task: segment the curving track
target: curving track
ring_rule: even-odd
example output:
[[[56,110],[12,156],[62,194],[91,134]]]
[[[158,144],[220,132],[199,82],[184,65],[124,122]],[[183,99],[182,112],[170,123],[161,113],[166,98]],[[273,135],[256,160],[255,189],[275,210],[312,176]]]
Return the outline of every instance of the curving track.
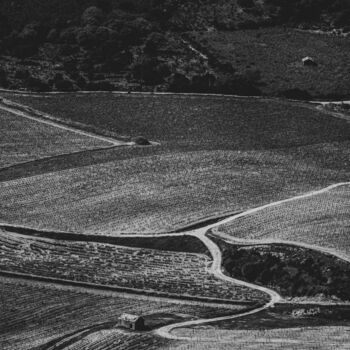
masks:
[[[221,321],[234,319],[258,313],[271,307],[282,299],[280,295],[273,290],[238,280],[225,275],[222,271],[222,254],[218,246],[210,239],[206,236],[207,230],[212,230],[219,237],[232,243],[245,244],[279,243],[293,245],[316,250],[322,253],[331,254],[350,263],[350,257],[342,254],[334,250],[312,245],[305,244],[298,242],[271,240],[261,241],[237,239],[226,234],[218,232],[217,228],[222,225],[233,221],[241,217],[246,216],[261,210],[288,202],[312,196],[326,192],[337,187],[350,185],[350,182],[345,182],[332,185],[326,188],[272,203],[237,214],[211,225],[192,231],[181,233],[155,234],[139,235],[130,235],[130,237],[150,237],[173,236],[183,236],[188,235],[196,237],[204,243],[213,257],[213,261],[209,271],[219,279],[250,288],[262,291],[270,296],[270,301],[264,305],[255,309],[239,314],[209,319],[202,319],[178,323],[159,328],[154,332],[160,336],[168,339],[181,340],[192,340],[191,338],[177,336],[172,333],[176,328],[187,327]],[[131,145],[127,143],[100,136],[73,128],[65,126],[50,120],[45,120],[33,116],[28,113],[16,110],[16,106],[4,105],[0,108],[22,117],[31,119],[63,129],[87,136],[97,138],[110,143],[112,147],[124,145]],[[192,96],[196,96],[199,94],[182,94],[187,98]],[[340,114],[336,116],[349,120],[347,116]],[[249,98],[245,96],[235,96],[242,98]],[[208,341],[208,339],[201,339],[201,341]],[[0,224],[11,226],[6,223]],[[317,103],[322,105],[321,101]],[[224,95],[217,95],[221,97]],[[127,235],[122,236],[127,237]]]
[[[271,207],[280,205],[284,203],[324,193],[338,187],[350,185],[350,182],[345,182],[332,185],[323,189],[314,191],[301,195],[268,204],[263,206],[248,210],[242,213],[238,214],[214,224],[193,232],[187,233],[198,238],[206,245],[213,257],[213,262],[211,267],[211,271],[217,278],[221,279],[262,291],[270,295],[270,302],[263,306],[247,312],[235,315],[202,320],[190,321],[184,322],[163,327],[157,330],[156,333],[161,336],[169,339],[180,340],[191,340],[191,338],[177,336],[171,333],[178,328],[187,327],[221,321],[234,319],[254,314],[271,307],[282,299],[280,295],[275,291],[231,278],[223,274],[221,269],[222,259],[222,253],[216,244],[206,236],[206,232],[210,229],[214,229],[215,234],[221,238],[223,238],[231,243],[253,244],[255,243],[260,244],[266,242],[258,241],[249,241],[242,239],[239,240],[235,238],[217,231],[218,226],[231,222],[238,218],[249,215],[258,211]],[[350,263],[350,257],[341,254],[334,250],[316,246],[295,242],[271,240],[265,243],[279,243],[290,244],[318,251],[324,253],[331,254]],[[200,341],[208,341],[205,338]]]
[[[320,190],[317,190],[283,200],[267,204],[263,206],[251,209],[239,214],[237,214],[208,226],[192,231],[180,233],[154,234],[140,235],[123,235],[123,237],[155,237],[178,236],[185,236],[187,235],[195,237],[201,240],[211,253],[213,260],[209,271],[219,279],[250,288],[262,291],[270,296],[270,301],[264,305],[255,309],[243,313],[230,316],[219,317],[210,319],[202,319],[178,323],[159,328],[154,332],[159,336],[169,339],[178,340],[191,340],[191,338],[177,336],[171,333],[177,328],[188,327],[196,325],[201,325],[219,321],[230,320],[258,313],[271,307],[276,303],[282,300],[281,296],[273,290],[238,280],[225,275],[222,271],[222,254],[219,248],[211,239],[206,236],[207,230],[213,230],[217,236],[232,243],[245,244],[280,243],[299,246],[325,253],[333,255],[350,263],[350,257],[344,256],[336,251],[321,247],[295,242],[271,240],[269,241],[250,241],[242,239],[238,239],[217,231],[218,226],[229,223],[241,217],[246,216],[264,209],[300,199],[324,193],[338,187],[350,185],[350,182],[345,182],[332,185]],[[200,341],[208,341],[205,338]],[[7,225],[5,222],[1,225]]]

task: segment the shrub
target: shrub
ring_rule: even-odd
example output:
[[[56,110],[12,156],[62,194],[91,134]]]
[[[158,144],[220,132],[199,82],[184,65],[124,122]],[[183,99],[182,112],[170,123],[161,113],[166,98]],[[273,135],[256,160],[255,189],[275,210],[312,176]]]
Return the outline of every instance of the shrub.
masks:
[[[119,34],[124,43],[130,45],[138,44],[142,42],[142,38],[146,37],[151,31],[152,27],[151,23],[143,18],[140,17],[132,21],[124,22]]]
[[[54,42],[58,40],[59,38],[59,31],[55,28],[54,28],[49,31],[47,36],[46,39],[49,42]]]
[[[243,7],[244,8],[251,8],[255,6],[255,4],[253,0],[238,0],[237,2],[239,6]]]
[[[293,88],[295,89],[291,89],[283,91],[279,94],[279,96],[291,99],[304,100],[310,100],[311,98],[311,96],[309,92],[298,88]]]
[[[194,76],[192,80],[191,90],[202,93],[211,92],[214,86],[215,81],[215,77],[211,74],[208,73],[204,75]]]
[[[148,57],[142,57],[138,62],[134,64],[133,69],[133,78],[144,81],[147,85],[156,85],[161,83],[165,80],[159,67],[159,63],[157,59]]]
[[[35,45],[28,43],[30,44],[17,44],[12,50],[13,55],[19,58],[27,58],[33,56],[37,53],[38,47]]]
[[[63,30],[62,30],[59,36],[59,39],[60,43],[67,44],[75,44],[76,42],[77,32],[78,34],[79,29],[76,27],[69,27]]]
[[[5,15],[1,14],[0,15],[0,38],[1,38],[9,34],[10,34],[11,28],[11,27],[10,23],[8,19]]]
[[[26,81],[26,87],[31,90],[41,92],[49,91],[49,84],[41,79],[30,76]]]
[[[17,79],[24,80],[28,79],[30,77],[30,73],[27,69],[23,68],[18,68],[15,73],[14,77]]]
[[[86,89],[89,91],[113,91],[115,86],[108,81],[106,80],[99,80],[101,81],[96,81],[87,83],[86,85]]]
[[[152,144],[149,141],[149,140],[142,136],[139,136],[132,139],[132,140],[136,145],[147,146]]]
[[[84,48],[89,49],[93,47],[97,44],[97,39],[96,32],[95,28],[89,25],[82,28],[77,31],[76,36],[76,40],[79,45]]]
[[[169,80],[169,91],[174,92],[185,92],[189,91],[191,82],[190,81],[184,74],[178,73],[176,73],[172,75],[172,76]]]
[[[108,62],[108,66],[111,71],[116,73],[119,72],[124,69],[129,65],[132,63],[133,57],[132,53],[129,51],[123,51],[114,58]]]
[[[54,82],[54,86],[56,90],[66,92],[70,92],[75,90],[75,89],[74,85],[72,81],[64,78],[60,79],[58,79]]]
[[[35,27],[35,25],[30,25],[32,24],[25,26],[19,34],[18,37],[18,39],[20,42],[28,44],[28,43],[37,44],[38,44],[39,35],[37,30]]]
[[[89,7],[83,12],[81,19],[82,25],[86,26],[87,25],[100,25],[102,22],[104,18],[104,14],[102,10],[100,8],[93,6]]]
[[[152,55],[156,53],[161,49],[165,47],[167,43],[167,39],[164,34],[159,33],[155,32],[150,34],[147,40],[144,48],[144,52],[148,54],[152,54]]]
[[[8,81],[7,77],[7,73],[1,66],[0,69],[0,86],[4,88],[7,88],[9,84]]]

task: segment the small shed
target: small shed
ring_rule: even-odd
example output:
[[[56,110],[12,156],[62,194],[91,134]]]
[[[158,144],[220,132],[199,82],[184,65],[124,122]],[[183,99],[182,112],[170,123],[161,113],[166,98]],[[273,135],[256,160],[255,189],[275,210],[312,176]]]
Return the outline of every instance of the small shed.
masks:
[[[308,57],[304,57],[302,60],[303,65],[306,66],[317,66],[317,64],[315,60],[311,57],[307,56]]]
[[[121,327],[135,331],[144,330],[145,326],[144,318],[142,316],[124,313],[118,319],[118,326]]]

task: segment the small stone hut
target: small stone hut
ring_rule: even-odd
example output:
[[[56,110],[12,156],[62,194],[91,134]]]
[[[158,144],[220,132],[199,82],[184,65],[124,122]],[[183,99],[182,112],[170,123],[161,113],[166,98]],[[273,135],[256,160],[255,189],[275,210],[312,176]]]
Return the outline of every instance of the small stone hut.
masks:
[[[118,319],[118,321],[117,326],[136,331],[143,330],[144,330],[145,326],[144,318],[142,316],[124,313]]]
[[[306,66],[317,66],[317,64],[313,58],[308,56],[306,58],[305,56],[302,60],[303,65]]]

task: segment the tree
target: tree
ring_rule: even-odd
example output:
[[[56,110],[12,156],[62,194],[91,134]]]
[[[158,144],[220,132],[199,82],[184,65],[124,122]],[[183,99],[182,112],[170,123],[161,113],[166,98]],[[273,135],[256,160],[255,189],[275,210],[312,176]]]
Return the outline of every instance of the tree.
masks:
[[[94,6],[90,6],[92,7],[89,7],[84,11],[82,15],[81,20],[83,26],[90,25],[95,25],[97,26],[101,24],[104,18],[104,14],[102,10],[99,8]]]

